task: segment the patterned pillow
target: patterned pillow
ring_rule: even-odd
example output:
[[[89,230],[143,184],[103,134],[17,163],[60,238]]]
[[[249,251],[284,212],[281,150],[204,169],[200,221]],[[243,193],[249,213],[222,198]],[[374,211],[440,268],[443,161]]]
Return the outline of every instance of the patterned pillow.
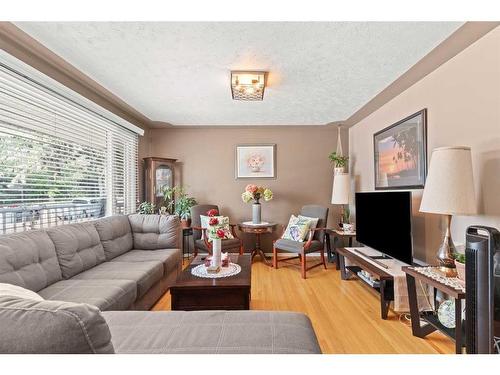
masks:
[[[226,239],[232,239],[234,238],[230,229],[229,222],[229,217],[219,216],[213,216],[218,219],[219,222],[218,227],[219,229],[223,229],[225,234]],[[200,215],[200,219],[201,227],[204,228],[208,228],[211,217],[204,215]],[[204,238],[204,232],[202,232],[202,241]]]
[[[307,217],[308,216],[298,215],[299,219],[309,220],[310,222],[310,228],[308,229],[314,229],[316,228],[319,221],[319,218]],[[309,238],[309,231],[308,231],[306,236],[306,240],[310,239]]]
[[[295,240],[293,241],[303,242],[305,238],[308,233],[311,223],[311,221],[306,219],[302,219],[294,215],[291,215],[289,222],[285,231],[282,237],[284,239]]]

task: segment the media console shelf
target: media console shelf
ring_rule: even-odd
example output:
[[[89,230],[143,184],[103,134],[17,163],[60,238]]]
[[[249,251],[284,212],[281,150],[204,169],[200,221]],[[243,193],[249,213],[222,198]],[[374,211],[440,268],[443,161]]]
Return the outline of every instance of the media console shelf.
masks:
[[[383,319],[387,319],[388,311],[391,303],[394,299],[394,277],[380,267],[365,259],[360,255],[353,251],[350,251],[344,248],[338,248],[337,251],[342,280],[349,280],[353,275],[378,293],[380,294],[381,318]],[[380,280],[379,286],[373,286],[357,274],[360,270],[365,270]],[[345,259],[349,260],[350,265],[346,266]]]

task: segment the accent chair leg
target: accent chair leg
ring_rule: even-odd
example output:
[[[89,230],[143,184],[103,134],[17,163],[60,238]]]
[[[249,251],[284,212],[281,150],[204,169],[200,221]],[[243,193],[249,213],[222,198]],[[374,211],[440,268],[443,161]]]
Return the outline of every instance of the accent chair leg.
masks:
[[[302,278],[305,279],[306,279],[306,258],[305,254],[301,254],[301,270]]]
[[[276,269],[278,269],[278,263],[277,254],[277,250],[275,246],[273,244],[273,267]]]
[[[323,264],[325,270],[327,269],[327,265],[326,265],[324,253],[324,249],[323,248],[320,252],[321,260]]]
[[[240,255],[243,255],[244,253],[243,241],[242,243],[241,241],[240,248]]]

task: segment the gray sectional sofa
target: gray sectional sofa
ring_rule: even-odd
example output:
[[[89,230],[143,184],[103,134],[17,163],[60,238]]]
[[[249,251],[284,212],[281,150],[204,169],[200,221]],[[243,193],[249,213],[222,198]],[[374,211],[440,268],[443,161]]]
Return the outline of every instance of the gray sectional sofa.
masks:
[[[182,255],[179,246],[181,228],[177,216],[135,215],[114,216],[94,221],[8,235],[0,236],[0,353],[320,353],[320,349],[310,321],[304,314],[285,312],[243,311],[204,311],[188,312],[174,311],[152,312],[119,310],[148,310],[171,286],[181,269]]]
[[[114,216],[94,221],[60,226],[44,230],[29,231],[0,237],[0,282],[21,286],[37,293],[45,299],[92,304],[102,311],[113,310],[148,310],[168,289],[175,280],[182,267],[182,253],[179,245],[180,237],[178,216],[142,215],[135,214],[128,216]]]

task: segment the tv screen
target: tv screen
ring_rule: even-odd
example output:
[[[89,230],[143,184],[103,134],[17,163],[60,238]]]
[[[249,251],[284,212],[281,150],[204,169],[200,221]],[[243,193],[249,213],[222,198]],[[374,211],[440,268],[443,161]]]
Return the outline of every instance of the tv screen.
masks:
[[[355,194],[356,226],[356,238],[360,243],[377,250],[391,257],[412,265],[411,207],[411,192],[360,192]]]

